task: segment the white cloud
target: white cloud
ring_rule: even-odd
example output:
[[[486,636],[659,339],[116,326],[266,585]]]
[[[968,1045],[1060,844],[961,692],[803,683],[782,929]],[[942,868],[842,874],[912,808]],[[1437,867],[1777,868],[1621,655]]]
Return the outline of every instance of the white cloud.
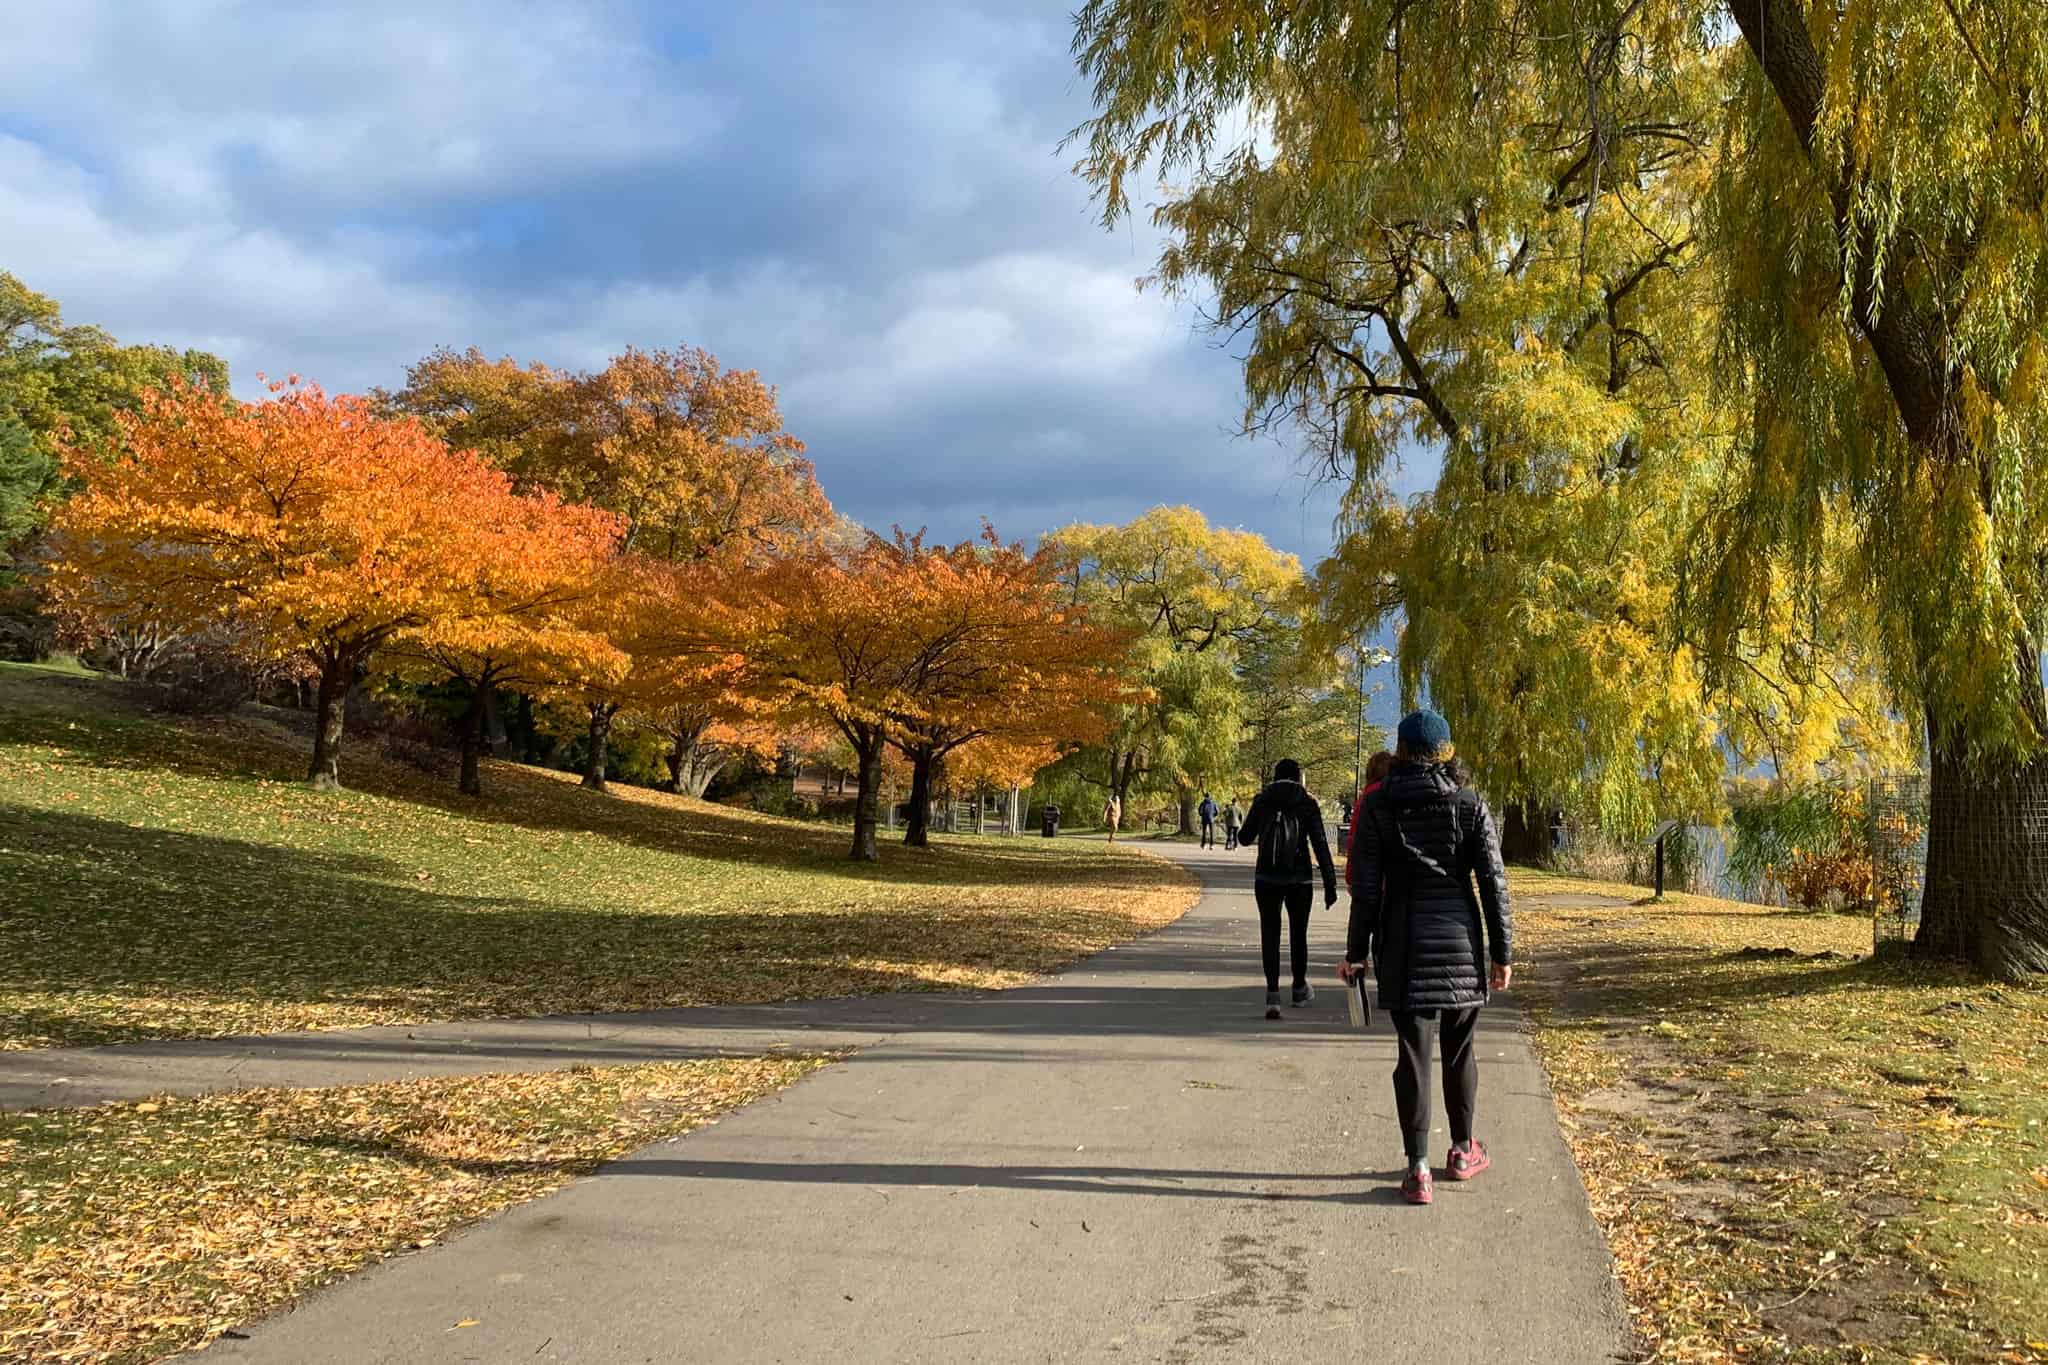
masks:
[[[65,4],[30,4],[9,44],[9,103],[37,114],[53,132],[121,173],[127,184],[196,213],[219,207],[228,179],[258,173],[273,191],[323,204],[408,195],[438,197],[489,194],[609,167],[674,160],[723,136],[731,105],[677,82],[617,6],[471,0],[423,6],[403,0],[354,0],[338,6],[73,0]]]
[[[1105,235],[1055,143],[1086,111],[1057,10],[905,0],[854,7],[788,0],[749,13],[647,2],[257,4],[233,0],[24,0],[10,16],[10,79],[0,104],[0,265],[122,338],[201,346],[227,357],[246,392],[258,371],[299,371],[336,389],[398,382],[406,364],[440,343],[588,367],[627,346],[701,345],[781,386],[790,427],[810,442],[829,492],[857,516],[966,535],[986,510],[1012,535],[1078,516],[1121,517],[1159,500],[1195,500],[1219,522],[1258,524],[1312,553],[1327,511],[1305,512],[1284,453],[1232,441],[1237,375],[1173,302],[1133,290],[1157,246],[1142,223]],[[662,34],[679,18],[714,26],[703,35]]]

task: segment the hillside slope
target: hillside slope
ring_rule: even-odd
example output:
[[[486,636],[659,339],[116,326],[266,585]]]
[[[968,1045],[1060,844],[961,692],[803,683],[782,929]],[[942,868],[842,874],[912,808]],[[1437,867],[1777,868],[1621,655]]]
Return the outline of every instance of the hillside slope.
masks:
[[[633,788],[595,795],[565,775],[512,764],[492,764],[482,800],[359,744],[344,760],[350,792],[320,795],[298,783],[305,759],[287,728],[257,712],[226,721],[173,723],[138,709],[123,684],[53,668],[0,664],[0,1049],[483,1016],[626,1009],[1011,984],[1176,919],[1196,895],[1188,875],[1152,857],[1073,840],[938,838],[929,852],[887,846],[880,866],[847,863],[842,832]]]

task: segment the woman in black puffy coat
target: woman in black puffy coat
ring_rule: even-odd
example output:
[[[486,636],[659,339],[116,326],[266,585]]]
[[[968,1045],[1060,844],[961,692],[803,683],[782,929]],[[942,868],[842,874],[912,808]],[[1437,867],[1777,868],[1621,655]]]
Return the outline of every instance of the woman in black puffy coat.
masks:
[[[1481,796],[1460,781],[1447,722],[1434,712],[1421,711],[1400,722],[1395,766],[1381,787],[1363,801],[1350,870],[1351,914],[1346,963],[1339,974],[1348,982],[1376,962],[1381,1003],[1393,1022],[1400,1043],[1394,1085],[1408,1163],[1402,1194],[1413,1204],[1431,1203],[1434,1185],[1425,1154],[1431,1122],[1431,1034],[1441,1034],[1444,1097],[1453,1143],[1445,1168],[1449,1179],[1468,1180],[1491,1165],[1485,1149],[1472,1135],[1479,1077],[1473,1042],[1478,1016],[1492,989],[1506,989],[1512,972],[1511,910],[1495,819]]]

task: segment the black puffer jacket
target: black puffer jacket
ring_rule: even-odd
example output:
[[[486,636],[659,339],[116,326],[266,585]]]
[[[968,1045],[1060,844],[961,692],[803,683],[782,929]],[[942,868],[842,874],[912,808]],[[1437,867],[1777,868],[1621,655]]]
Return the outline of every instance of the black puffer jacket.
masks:
[[[1494,817],[1477,792],[1461,786],[1445,765],[1402,763],[1365,800],[1351,865],[1352,903],[1347,958],[1355,963],[1375,959],[1382,1007],[1391,1010],[1464,1009],[1488,1000],[1487,959],[1502,966],[1512,961],[1511,909]]]
[[[1265,787],[1253,800],[1239,831],[1240,845],[1258,845],[1254,880],[1270,885],[1313,885],[1318,868],[1330,900],[1336,897],[1336,875],[1320,805],[1299,782],[1278,779]],[[1274,840],[1264,837],[1277,814],[1291,813],[1300,835],[1296,848],[1284,850],[1273,848]]]

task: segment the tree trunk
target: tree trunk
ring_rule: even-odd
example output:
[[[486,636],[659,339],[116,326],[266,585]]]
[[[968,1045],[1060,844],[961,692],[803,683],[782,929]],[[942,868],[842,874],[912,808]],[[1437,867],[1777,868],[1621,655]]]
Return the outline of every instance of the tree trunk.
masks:
[[[1996,978],[2016,981],[2048,970],[2048,757],[2028,764],[1967,762],[1953,746],[1933,746],[1930,756],[1928,852],[1920,928],[1914,943],[1915,955],[1968,963]]]
[[[485,745],[494,756],[500,758],[509,757],[511,746],[497,687],[493,685],[484,689],[484,705],[485,709],[484,728]]]
[[[609,729],[618,707],[615,703],[589,703],[588,753],[581,786],[598,791],[606,791],[606,773]]]
[[[343,737],[346,698],[355,681],[354,659],[346,654],[325,656],[321,661],[317,695],[313,753],[307,780],[314,788],[322,790],[340,790],[338,761]]]
[[[460,748],[461,758],[459,788],[464,795],[482,796],[480,777],[480,755],[483,745],[489,688],[486,683],[472,686],[469,700],[460,722]]]
[[[713,760],[702,738],[709,726],[700,726],[693,730],[679,730],[672,737],[672,744],[666,761],[670,776],[670,790],[680,794],[701,798],[726,763],[723,759]]]
[[[1970,963],[1996,977],[2015,979],[2048,968],[2048,757],[2024,764],[2002,757],[1971,763],[1953,740],[1930,742],[1928,860],[1916,954]],[[1964,367],[1951,352],[1950,328],[1932,304],[1918,302],[1907,273],[1920,258],[1915,252],[1873,250],[1874,229],[1853,212],[1852,169],[1844,162],[1815,160],[1815,167],[1844,241],[1858,248],[1847,292],[1852,335],[1865,341],[1883,374],[1906,435],[1928,471],[1973,470],[1981,453],[1971,448],[1976,423],[1966,414],[1960,387]],[[1812,154],[1826,95],[1826,70],[1796,0],[1730,0],[1730,12],[1799,140]],[[2016,661],[2022,695],[2031,694],[2030,716],[2037,730],[2043,726],[2039,653],[2023,646]],[[1987,488],[1979,494],[1985,516],[1997,516]]]
[[[1182,788],[1178,796],[1178,810],[1179,833],[1186,834],[1194,828],[1196,819],[1195,813],[1196,797],[1194,790],[1190,788]]]
[[[1511,864],[1544,865],[1549,859],[1549,832],[1542,808],[1526,800],[1507,805],[1502,811],[1501,852],[1504,861]]]
[[[853,861],[879,862],[877,838],[878,806],[883,776],[883,738],[877,734],[863,734],[855,746],[858,759],[858,788],[855,806],[854,830],[850,856]]]
[[[928,750],[912,753],[912,779],[908,805],[908,816],[903,843],[911,847],[928,847],[934,758]]]

